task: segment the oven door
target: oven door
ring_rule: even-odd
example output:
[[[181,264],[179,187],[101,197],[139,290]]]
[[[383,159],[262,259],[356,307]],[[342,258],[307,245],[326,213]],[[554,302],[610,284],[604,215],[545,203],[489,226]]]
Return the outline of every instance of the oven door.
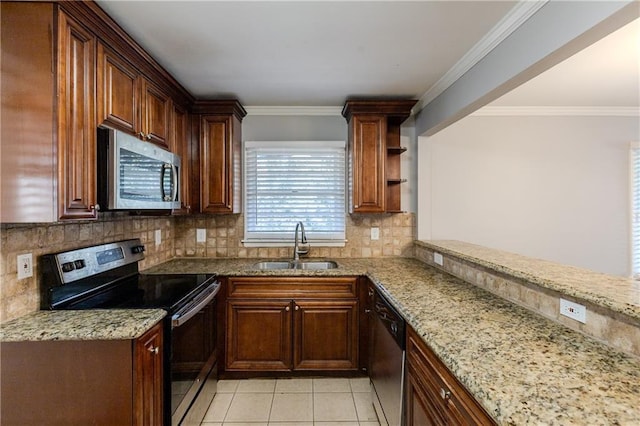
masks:
[[[184,321],[172,320],[171,337],[170,371],[171,385],[171,425],[199,425],[215,395],[217,384],[216,316],[216,300],[214,296],[203,307],[197,308],[197,312],[186,315]]]

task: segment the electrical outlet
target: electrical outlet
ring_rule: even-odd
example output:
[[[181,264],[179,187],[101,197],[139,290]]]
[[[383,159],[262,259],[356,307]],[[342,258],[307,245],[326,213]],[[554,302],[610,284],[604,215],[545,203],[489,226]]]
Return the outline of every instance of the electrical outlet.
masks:
[[[443,266],[443,255],[439,253],[435,252],[434,251],[433,258],[434,262],[439,265],[442,266]]]
[[[17,266],[18,272],[17,270],[18,279],[22,279],[34,276],[33,275],[33,264],[32,253],[26,253],[28,254],[18,255],[17,258]]]
[[[159,229],[155,230],[155,245],[158,246],[160,245],[162,241],[161,231],[162,230]]]
[[[379,240],[380,235],[378,227],[372,227],[370,230],[371,240]]]
[[[560,298],[560,314],[578,321],[586,324],[586,307],[582,305]]]
[[[197,229],[196,238],[196,242],[198,243],[202,243],[206,242],[206,229],[199,228]]]

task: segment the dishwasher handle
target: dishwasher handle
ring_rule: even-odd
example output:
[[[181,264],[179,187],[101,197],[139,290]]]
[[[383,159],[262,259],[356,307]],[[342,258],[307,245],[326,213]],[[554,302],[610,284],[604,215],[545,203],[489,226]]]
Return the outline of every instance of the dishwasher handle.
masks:
[[[391,307],[389,303],[378,294],[377,293],[374,305],[375,316],[379,319],[384,327],[392,336],[400,348],[405,349],[405,329],[406,327],[404,318]]]

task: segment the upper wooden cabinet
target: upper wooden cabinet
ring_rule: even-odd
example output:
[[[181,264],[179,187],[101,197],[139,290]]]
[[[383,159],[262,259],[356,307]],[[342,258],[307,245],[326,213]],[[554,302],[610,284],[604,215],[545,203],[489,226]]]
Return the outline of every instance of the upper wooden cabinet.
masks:
[[[58,170],[59,219],[92,218],[97,217],[96,198],[96,142],[95,119],[95,57],[96,37],[76,21],[61,11],[58,15],[58,67],[57,71],[58,89],[58,142],[57,146]]]
[[[96,159],[95,103],[95,59],[96,37],[84,26],[53,4],[29,2],[1,2],[2,71],[1,110],[2,115],[1,144],[1,207],[0,222],[50,222],[62,219],[91,219],[97,216],[95,163]],[[54,27],[58,32],[50,33]]]
[[[97,62],[97,83],[98,122],[136,135],[142,139],[151,142],[169,150],[171,107],[171,98],[157,85],[151,82],[146,78],[132,65],[118,54],[101,43],[98,43]]]
[[[170,151],[180,156],[181,160],[180,181],[181,185],[179,189],[180,193],[181,205],[180,209],[174,210],[172,214],[187,214],[191,213],[191,195],[190,190],[191,186],[190,181],[192,168],[190,164],[191,156],[191,139],[189,136],[189,117],[187,111],[183,108],[174,104],[172,110],[170,128]]]
[[[168,150],[170,144],[173,106],[187,107],[194,99],[139,46],[94,2],[21,2],[1,1],[0,8],[2,47],[0,52],[2,65],[0,152],[0,223],[53,222],[62,219],[96,219],[99,207],[96,203],[96,128],[103,123],[138,135]]]
[[[192,202],[197,197],[199,201],[198,211],[202,213],[239,213],[242,209],[242,170],[241,121],[247,113],[237,100],[228,101],[202,101],[195,104],[193,110],[193,119],[194,134],[198,136],[199,143],[198,158],[198,170],[193,170],[194,176],[199,176],[198,187],[192,189]]]
[[[348,150],[349,155],[350,213],[370,213],[401,212],[400,183],[402,183],[399,156],[405,149],[400,146],[400,126],[409,116],[415,100],[387,101],[351,100],[346,102],[342,113],[349,123]]]

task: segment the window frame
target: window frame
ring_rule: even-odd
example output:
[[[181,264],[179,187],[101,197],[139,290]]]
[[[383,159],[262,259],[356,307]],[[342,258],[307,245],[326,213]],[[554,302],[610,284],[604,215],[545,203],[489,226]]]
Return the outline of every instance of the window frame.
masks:
[[[629,147],[629,214],[630,218],[629,223],[630,228],[629,239],[630,255],[629,253],[630,265],[630,276],[636,280],[640,280],[640,176],[636,180],[635,175],[640,173],[640,141],[631,141]]]
[[[346,244],[346,224],[348,193],[348,169],[347,146],[346,141],[306,140],[284,141],[275,140],[271,141],[253,141],[243,141],[242,148],[243,182],[242,189],[243,205],[245,206],[244,217],[244,232],[242,242],[245,247],[290,247],[293,243],[294,239],[295,223],[291,228],[290,232],[283,233],[278,237],[258,237],[250,234],[257,234],[248,230],[249,221],[247,211],[248,202],[247,201],[247,148],[253,146],[269,146],[280,149],[289,147],[292,148],[299,148],[302,143],[311,147],[310,148],[328,146],[344,150],[344,173],[343,180],[344,196],[343,205],[344,227],[339,238],[319,238],[315,237],[307,231],[307,240],[312,246],[321,247],[344,247]]]

